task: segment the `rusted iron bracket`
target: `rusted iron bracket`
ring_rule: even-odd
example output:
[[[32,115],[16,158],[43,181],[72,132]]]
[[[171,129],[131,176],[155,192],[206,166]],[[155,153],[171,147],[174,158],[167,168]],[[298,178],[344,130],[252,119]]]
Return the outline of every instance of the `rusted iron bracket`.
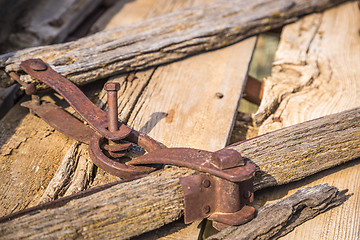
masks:
[[[72,116],[62,109],[53,104],[43,103],[40,101],[32,101],[21,104],[30,109],[57,130],[79,141],[89,144],[89,150],[92,161],[99,167],[112,174],[124,178],[128,178],[147,173],[156,170],[156,168],[147,166],[137,167],[128,165],[118,161],[118,158],[124,156],[127,148],[129,147],[129,142],[139,145],[149,152],[163,147],[155,140],[127,126],[118,120],[117,113],[117,105],[116,101],[109,101],[109,109],[108,114],[91,102],[81,90],[66,78],[62,76],[40,59],[30,59],[21,63],[20,66],[26,73],[49,86],[59,93],[91,127],[91,128]],[[116,95],[116,91],[119,87],[113,83],[109,83],[106,87],[108,91],[109,99],[114,99],[114,90]]]
[[[154,164],[167,164],[186,167],[205,173],[180,178],[184,194],[185,216],[185,223],[190,223],[199,219],[208,218],[212,220],[215,228],[221,229],[229,225],[239,225],[251,220],[255,214],[255,209],[247,204],[253,201],[253,189],[252,178],[255,171],[255,165],[242,159],[241,155],[237,151],[225,148],[215,152],[186,148],[163,148],[161,144],[148,136],[133,129],[118,120],[117,99],[117,92],[120,87],[118,83],[107,83],[104,88],[108,93],[108,113],[105,112],[90,101],[75,85],[52,69],[40,59],[29,59],[20,64],[21,68],[31,76],[48,85],[64,97],[67,101],[91,127],[86,125],[65,111],[53,104],[30,101],[21,105],[28,107],[52,126],[61,132],[89,145],[89,152],[92,160],[97,166],[114,175],[124,178],[130,178],[154,171]],[[137,144],[146,150],[147,154],[133,159],[125,164],[121,159],[131,144]]]
[[[185,148],[169,148],[155,151],[131,160],[129,163],[135,165],[161,163],[187,167],[192,169],[199,170],[208,174],[198,174],[180,178],[180,182],[184,193],[184,209],[185,223],[190,223],[204,218],[208,218],[213,221],[213,225],[216,229],[220,230],[230,225],[240,225],[249,221],[254,218],[256,208],[246,205],[253,201],[253,185],[252,178],[255,171],[255,165],[249,162],[245,162],[237,151],[225,148],[215,152],[210,152],[202,150]]]

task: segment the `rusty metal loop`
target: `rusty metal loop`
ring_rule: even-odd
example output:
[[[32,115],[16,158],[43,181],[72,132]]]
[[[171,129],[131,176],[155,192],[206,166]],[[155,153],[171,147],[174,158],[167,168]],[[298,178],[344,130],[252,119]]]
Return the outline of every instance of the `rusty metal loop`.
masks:
[[[135,166],[129,165],[115,161],[105,155],[101,148],[103,144],[107,139],[102,136],[98,134],[94,134],[90,140],[89,149],[90,156],[95,165],[107,172],[111,174],[125,179],[140,175],[149,173],[157,169],[156,168],[144,166]],[[142,133],[132,130],[130,134],[123,140],[125,140],[138,145],[144,148],[147,152],[151,152],[163,148],[160,143],[148,136]]]

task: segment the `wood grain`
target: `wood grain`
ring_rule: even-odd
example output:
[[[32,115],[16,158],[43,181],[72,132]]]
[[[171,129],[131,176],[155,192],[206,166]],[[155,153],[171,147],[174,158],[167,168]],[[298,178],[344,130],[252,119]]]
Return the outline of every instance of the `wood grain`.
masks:
[[[33,115],[28,113],[28,110],[16,104],[0,122],[0,134],[1,138],[0,145],[0,170],[1,174],[0,179],[0,214],[5,215],[24,208],[36,205],[59,165],[63,156],[74,141],[51,128],[44,121]],[[44,100],[52,100],[49,98],[44,98]]]
[[[163,99],[167,104],[171,103],[174,107],[183,105],[188,106],[194,101],[190,98],[182,97],[183,92],[191,89],[193,84],[198,87],[200,92],[195,94],[205,99],[209,99],[209,103],[202,102],[200,98],[196,100],[198,104],[192,106],[191,116],[181,115],[173,115],[172,120],[178,125],[171,125],[171,121],[160,118],[150,118],[144,122],[139,123],[135,128],[149,131],[149,127],[159,124],[159,120],[163,120],[166,125],[173,129],[175,134],[182,133],[175,129],[180,127],[195,137],[208,128],[212,128],[212,118],[206,119],[208,123],[207,126],[203,118],[205,129],[199,129],[195,131],[189,129],[191,127],[184,128],[178,123],[180,119],[189,119],[194,122],[193,118],[198,117],[200,113],[204,115],[208,112],[222,120],[224,126],[219,127],[216,133],[220,134],[215,141],[213,139],[212,147],[222,148],[225,145],[231,131],[232,124],[246,75],[248,66],[256,40],[254,37],[242,43],[237,44],[227,49],[221,50],[206,54],[206,56],[198,56],[185,60],[184,63],[177,63],[180,68],[165,66],[160,68],[161,74],[155,77],[154,69],[142,72],[137,72],[132,75],[127,75],[116,77],[111,80],[122,82],[122,87],[119,93],[120,97],[119,104],[121,110],[120,118],[127,121],[133,112],[135,106],[144,92],[150,94],[153,90],[157,95],[156,85],[160,85],[164,93]],[[43,196],[43,201],[48,201],[57,197],[56,193],[65,189],[58,189],[58,178],[54,178],[54,188],[49,187]],[[103,177],[99,177],[103,172],[99,171],[93,185],[103,184],[104,182],[116,180],[106,175]],[[221,99],[216,98],[216,93],[221,85],[229,85],[231,81],[236,87],[221,89],[225,97]],[[77,159],[84,155],[77,151],[70,151],[72,157],[64,159],[67,162],[62,165],[67,166],[69,160]],[[136,109],[138,116],[144,115],[140,119],[146,120],[147,114],[154,116],[152,112],[148,109],[144,110]],[[99,97],[99,106],[103,106],[106,102],[106,98],[102,92]],[[155,225],[148,227],[152,229],[165,224],[162,220]],[[56,176],[62,176],[67,167],[60,169]],[[152,103],[152,97],[148,97],[149,105],[154,105],[158,104],[157,100]],[[223,105],[227,106],[221,116],[214,113],[220,112]],[[148,231],[148,228],[137,230],[137,234]],[[178,135],[177,143],[181,144],[182,135]],[[186,75],[185,67],[192,74]],[[178,87],[183,91],[173,92]],[[207,86],[203,86],[203,81],[207,81]],[[167,83],[168,78],[174,81]],[[207,142],[204,142],[202,146],[206,147]],[[82,177],[74,179],[76,181],[83,178]],[[201,89],[207,89],[203,93]],[[153,86],[152,82],[158,83]],[[215,105],[213,109],[210,104]],[[192,80],[192,76],[197,77]],[[138,121],[133,119],[134,123]],[[67,183],[64,180],[62,184]],[[167,132],[167,128],[163,130]],[[80,145],[77,149],[81,149]],[[209,68],[213,70],[208,71]],[[214,104],[219,101],[220,103]]]
[[[141,72],[133,73],[127,76],[114,77],[111,81],[117,81],[122,85],[118,95],[120,118],[136,129],[149,134],[168,146],[194,146],[200,148],[217,149],[223,147],[227,143],[232,127],[234,118],[248,69],[249,64],[255,44],[257,38],[252,38],[228,48],[197,56],[169,65]],[[148,0],[125,5],[121,11],[104,28],[109,29],[124,21],[128,23],[130,19],[139,20],[139,16],[152,17],[170,11],[198,5],[211,1],[207,0],[187,1],[156,1],[151,4]],[[175,229],[171,226],[165,226],[157,231],[156,235],[160,235],[167,239],[183,239],[190,236],[197,238],[201,229],[198,222],[191,226],[186,228],[185,224],[176,225],[177,230],[182,225],[182,231],[169,234]],[[91,186],[96,186],[115,181],[117,178],[99,170]],[[101,105],[107,103],[106,94],[103,90],[100,94]],[[219,125],[214,132],[212,125],[213,119],[217,120]],[[221,92],[225,95],[222,100],[216,97],[216,92]],[[202,126],[196,129],[196,122],[201,122]],[[124,14],[130,18],[124,20]],[[115,19],[121,19],[118,23]],[[145,10],[149,11],[145,15]],[[148,235],[143,238],[148,239]],[[221,111],[222,115],[217,114]]]
[[[253,35],[294,21],[300,16],[316,11],[321,11],[344,1],[342,0],[294,0],[290,2],[285,0],[278,1],[270,0],[242,1],[238,0],[232,1],[219,0],[211,3],[167,14],[129,26],[106,31],[69,43],[33,48],[7,54],[0,56],[0,68],[8,73],[14,71],[21,75],[20,77],[23,82],[32,82],[28,75],[24,75],[19,66],[21,61],[31,58],[41,58],[52,66],[56,71],[65,76],[77,84],[83,84],[121,73],[142,69],[178,60],[191,55],[227,46]],[[10,83],[8,78],[1,79],[1,84],[6,85]]]
[[[95,237],[102,238],[113,238],[124,239],[157,228],[178,218],[182,215],[183,207],[183,195],[178,178],[196,172],[191,170],[183,168],[170,167],[161,171],[155,172],[141,179],[109,186],[101,190],[86,192],[67,198],[61,199],[51,204],[46,205],[38,209],[30,209],[23,213],[1,219],[0,232],[4,237],[11,238],[32,237],[39,238],[43,237],[68,238],[80,237],[87,238]],[[240,151],[243,155],[259,166],[256,175],[262,171],[261,175],[268,176],[265,180],[270,181],[270,185],[258,178],[254,179],[256,188],[259,189],[271,185],[290,182],[304,177],[304,173],[310,173],[316,168],[321,171],[324,167],[318,165],[318,161],[330,162],[334,165],[360,157],[360,127],[359,123],[360,117],[360,108],[328,116],[293,126],[243,142],[233,148]],[[282,148],[276,149],[280,154],[274,159],[272,151],[264,151],[261,155],[253,145],[256,141],[258,147],[269,143],[269,139],[282,143]],[[267,168],[269,159],[278,166],[282,166],[282,171],[276,173],[273,168]],[[298,144],[292,145],[292,139],[302,131],[304,138],[298,139]],[[308,164],[302,165],[299,161],[307,151]],[[294,175],[288,176],[287,171],[296,165],[300,171],[294,171]],[[317,153],[311,152],[311,146],[322,146]],[[308,171],[302,171],[305,167]],[[335,133],[337,140],[333,137]],[[306,137],[306,132],[310,133]]]
[[[327,11],[323,14],[314,14],[284,28],[281,36],[281,40],[276,55],[271,77],[265,79],[265,85],[263,99],[258,111],[255,115],[258,124],[262,123],[259,134],[268,132],[308,120],[360,106],[360,92],[359,69],[360,55],[354,53],[360,52],[360,40],[358,31],[360,27],[360,16],[358,7],[356,3],[347,3]]]
[[[277,239],[291,231],[297,226],[318,215],[343,203],[346,199],[350,197],[345,195],[346,191],[339,191],[336,187],[330,186],[327,184],[322,184],[311,187],[305,187],[298,190],[293,194],[286,198],[265,206],[258,209],[256,218],[249,222],[243,225],[230,227],[208,238],[209,239],[236,239],[251,240],[255,239],[260,240]]]
[[[358,63],[360,59],[358,55],[360,43],[358,32],[360,25],[360,17],[357,3],[348,3],[322,13],[311,15],[293,24],[286,26],[283,30],[279,47],[277,52],[272,75],[265,83],[264,100],[257,115],[259,123],[265,119],[259,130],[263,133],[321,116],[360,106],[360,88]],[[262,199],[269,202],[291,194],[299,188],[327,182],[328,183],[342,189],[347,188],[352,196],[343,205],[301,225],[281,239],[358,239],[360,232],[359,224],[360,220],[359,192],[360,187],[358,181],[360,170],[359,160],[358,163],[336,168],[337,170],[325,172],[309,178],[262,195]]]

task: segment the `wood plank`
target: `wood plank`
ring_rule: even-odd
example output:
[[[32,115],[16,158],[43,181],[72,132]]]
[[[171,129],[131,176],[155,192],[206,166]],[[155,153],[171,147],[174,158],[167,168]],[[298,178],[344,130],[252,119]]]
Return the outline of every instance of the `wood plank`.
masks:
[[[2,29],[0,49],[0,53],[8,52],[20,49],[61,42],[64,41],[67,36],[103,1],[101,0],[66,0],[62,1],[52,0],[39,0],[35,3],[30,1],[23,1],[15,3],[1,3],[1,9],[3,9],[5,13],[5,17],[9,15]]]
[[[272,71],[271,77],[265,79],[264,93],[262,101],[258,111],[255,115],[258,124],[262,124],[259,130],[259,134],[271,131],[329,114],[360,106],[360,86],[358,64],[360,56],[354,53],[360,52],[360,43],[358,32],[360,25],[360,19],[359,10],[356,3],[346,3],[323,14],[314,14],[284,28]]]
[[[185,66],[191,71],[199,70],[199,74],[195,75],[197,84],[202,87],[202,82],[211,76],[210,73],[219,78],[208,81],[208,90],[205,94],[209,95],[211,101],[206,104],[198,105],[199,113],[193,112],[194,118],[200,113],[205,115],[205,110],[200,110],[203,108],[209,109],[211,104],[217,101],[223,102],[217,105],[217,109],[223,105],[228,105],[227,110],[222,115],[222,117],[226,116],[223,121],[227,122],[222,129],[221,136],[216,144],[219,148],[225,145],[229,134],[232,127],[232,123],[236,110],[246,75],[248,66],[256,40],[255,38],[251,38],[243,43],[235,45],[229,49],[211,53],[186,60],[186,63],[181,65],[181,71]],[[118,79],[123,82],[122,86],[120,103],[121,113],[121,118],[126,120],[132,111],[134,106],[143,90],[149,83],[150,79],[153,75],[154,70],[136,73],[137,78],[133,81],[129,81],[129,77],[123,76]],[[66,182],[63,173],[67,169],[68,164],[62,164],[62,167],[53,180],[53,186],[47,189],[43,195],[41,202],[45,202],[58,197],[57,193],[60,192]],[[168,74],[171,78],[174,73],[177,77],[172,87],[181,85],[181,79],[189,82],[195,81],[186,76],[182,76],[178,68],[171,67]],[[230,81],[235,82],[236,87],[224,89],[223,93],[227,98],[217,100],[216,95],[215,88],[222,84],[229,85]],[[78,158],[83,155],[77,151],[84,148],[80,146],[69,151],[69,157],[64,158],[65,162],[70,162]],[[108,176],[99,180],[98,176],[95,180],[95,184],[102,184],[107,181],[116,180]],[[157,81],[165,88],[172,88],[166,84],[166,78]],[[213,57],[219,60],[204,64],[204,62],[208,62]],[[163,67],[160,73],[165,74],[167,67]],[[213,72],[208,72],[204,69],[213,68]],[[179,115],[171,118],[177,119],[181,116]],[[225,78],[221,75],[227,72]],[[189,84],[185,84],[186,87],[192,86]],[[73,171],[68,171],[66,176]],[[181,95],[182,91],[177,94]],[[86,174],[82,176],[88,177]],[[105,102],[101,102],[101,105]]]
[[[2,172],[0,179],[0,214],[4,215],[51,200],[58,198],[59,196],[66,195],[82,190],[88,186],[86,183],[90,181],[89,174],[92,174],[92,164],[89,163],[87,152],[87,145],[81,144],[80,146],[71,139],[55,131],[40,119],[32,115],[24,108],[17,105],[0,121],[1,137],[1,151],[0,160]],[[61,101],[58,101],[56,96],[44,96],[43,101],[55,101],[61,105]],[[145,3],[136,1],[138,4],[134,10]],[[130,102],[127,110],[130,111],[133,103]],[[135,85],[144,83],[138,81],[134,81]],[[148,78],[148,72],[143,77]],[[124,24],[119,21],[119,25]],[[77,168],[68,168],[72,166]]]
[[[227,143],[232,127],[234,118],[248,69],[249,64],[255,44],[257,38],[252,38],[240,44],[222,50],[204,54],[171,65],[149,70],[145,72],[136,73],[134,80],[130,82],[123,77],[112,79],[121,83],[122,87],[119,93],[120,101],[119,108],[120,118],[135,128],[152,136],[168,146],[184,146],[197,145],[195,147],[215,149],[223,147]],[[123,12],[133,18],[137,19],[138,15],[145,16],[144,11],[147,6],[151,5],[151,9],[145,17],[150,17],[162,14],[171,10],[193,7],[211,1],[207,0],[187,1],[157,1],[152,4],[147,1],[144,8],[139,12],[139,8],[129,4],[106,25],[107,30],[117,25],[116,19],[124,17]],[[176,225],[175,229],[183,229],[172,234],[174,228],[172,225],[161,227],[156,234],[171,239],[183,239],[190,236],[197,238],[201,229],[196,222],[187,228],[185,224],[181,223]],[[117,178],[99,170],[91,186],[96,186],[116,180]],[[212,119],[217,119],[220,123],[216,131],[211,131]],[[196,121],[202,121],[203,127],[197,131],[191,127]],[[220,99],[215,96],[219,90],[226,94],[226,99]],[[104,91],[100,95],[101,102],[106,103],[106,95]],[[217,112],[220,108],[224,109],[221,118]],[[201,131],[209,131],[208,134],[201,134]],[[187,125],[182,124],[185,120],[189,121]],[[207,139],[213,139],[210,145]],[[166,129],[172,129],[171,134]],[[203,91],[200,95],[198,91]],[[206,80],[207,84],[203,84]]]
[[[87,154],[87,146],[83,144],[79,145],[72,140],[52,129],[40,119],[28,113],[26,109],[16,105],[11,111],[0,123],[1,129],[1,153],[0,160],[2,172],[1,176],[0,191],[0,213],[3,215],[58,198],[60,196],[67,195],[82,190],[88,186],[89,179],[92,174],[92,164],[90,164]],[[133,86],[140,86],[139,92],[149,79],[150,72],[136,74],[140,77],[134,81]],[[130,112],[134,103],[129,101],[130,98],[134,101],[138,98],[134,94],[128,99],[123,100],[128,103],[124,112]],[[57,96],[51,96],[42,97],[44,101],[55,101],[61,104],[61,101],[56,100]],[[139,5],[135,5],[134,11],[145,2],[140,3],[136,1]],[[131,95],[133,90],[129,88],[127,96]],[[69,166],[74,166],[74,169],[69,169]],[[146,80],[142,83],[140,80]]]
[[[1,169],[0,180],[0,214],[5,215],[24,208],[36,205],[38,201],[59,165],[63,156],[74,141],[51,128],[43,121],[37,117],[28,113],[28,110],[16,104],[0,122],[1,149],[0,162]],[[45,100],[52,100],[48,98]]]
[[[31,236],[36,238],[45,237],[67,238],[72,237],[78,237],[89,238],[93,236],[100,238],[128,238],[159,227],[180,217],[183,210],[183,196],[178,178],[196,172],[185,168],[169,167],[137,180],[110,185],[92,192],[84,192],[77,195],[59,200],[36,209],[31,209],[19,214],[1,219],[0,230],[3,236],[17,238]],[[255,177],[255,186],[259,189],[270,185],[286,183],[302,178],[316,167],[320,171],[324,166],[318,166],[318,162],[331,162],[335,165],[360,157],[360,124],[360,108],[342,112],[279,130],[244,142],[233,148],[241,152],[244,157],[254,162],[259,167],[254,176],[264,175],[270,184]],[[267,145],[271,148],[271,142],[277,142],[279,149],[274,149],[275,155],[279,153],[275,159],[273,152],[259,149],[254,147],[254,142],[258,146]],[[304,165],[300,163],[296,165],[305,153],[308,157],[309,163]],[[283,171],[273,168],[267,168],[269,161],[274,165],[282,166]],[[288,169],[292,169],[297,166],[292,176],[283,173]],[[317,153],[312,151],[312,146],[323,146]],[[298,138],[300,133],[303,138],[298,139],[298,144],[292,145],[293,139]],[[273,182],[272,178],[278,181]]]
[[[295,0],[290,2],[285,0],[278,1],[270,0],[266,1],[262,0],[250,1],[237,0],[233,1],[221,0],[189,9],[167,14],[130,26],[102,32],[70,43],[34,48],[7,54],[0,56],[0,67],[8,73],[15,71],[20,75],[21,82],[32,82],[28,75],[24,75],[19,66],[20,62],[26,59],[35,57],[40,58],[52,65],[56,71],[78,84],[83,84],[117,74],[151,67],[181,59],[194,54],[227,46],[253,35],[294,21],[300,16],[316,11],[320,11],[340,3],[345,0]],[[11,83],[7,77],[1,79],[0,83],[4,85]],[[42,84],[37,87],[44,87]]]
[[[345,4],[327,11],[323,14],[314,14],[284,28],[271,77],[266,80],[265,85],[264,100],[257,115],[258,122],[265,120],[259,129],[263,133],[328,114],[360,106],[360,83],[358,77],[360,73],[358,66],[360,58],[356,53],[360,51],[360,40],[358,36],[358,30],[360,26],[360,17],[357,4],[355,2]],[[348,189],[351,196],[343,205],[317,217],[310,221],[298,227],[292,232],[280,239],[358,239],[360,232],[359,224],[360,218],[359,191],[360,187],[358,181],[360,170],[359,160],[356,163],[337,168],[337,171],[329,171],[291,185],[263,194],[261,198],[265,201],[272,202],[266,199],[275,200],[290,194],[304,186],[311,186],[321,183],[328,183],[342,189]]]
[[[236,226],[230,227],[207,239],[217,239],[258,240],[277,239],[291,231],[297,226],[332,208],[340,205],[348,199],[349,195],[345,195],[346,191],[339,191],[336,187],[330,186],[327,184],[322,184],[311,187],[305,187],[300,189],[290,196],[286,198],[260,208],[258,210],[256,218],[247,223],[237,227]]]

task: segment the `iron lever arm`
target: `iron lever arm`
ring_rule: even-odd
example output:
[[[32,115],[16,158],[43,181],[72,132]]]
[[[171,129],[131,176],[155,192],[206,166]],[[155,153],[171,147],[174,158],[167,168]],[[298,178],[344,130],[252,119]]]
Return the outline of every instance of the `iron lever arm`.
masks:
[[[20,66],[26,73],[44,83],[52,88],[62,96],[80,115],[84,120],[88,122],[90,126],[106,138],[110,140],[119,140],[124,138],[131,133],[131,128],[120,122],[119,130],[111,133],[107,128],[108,125],[107,114],[88,99],[84,93],[74,84],[51,68],[44,62],[40,59],[29,59],[21,63]]]

